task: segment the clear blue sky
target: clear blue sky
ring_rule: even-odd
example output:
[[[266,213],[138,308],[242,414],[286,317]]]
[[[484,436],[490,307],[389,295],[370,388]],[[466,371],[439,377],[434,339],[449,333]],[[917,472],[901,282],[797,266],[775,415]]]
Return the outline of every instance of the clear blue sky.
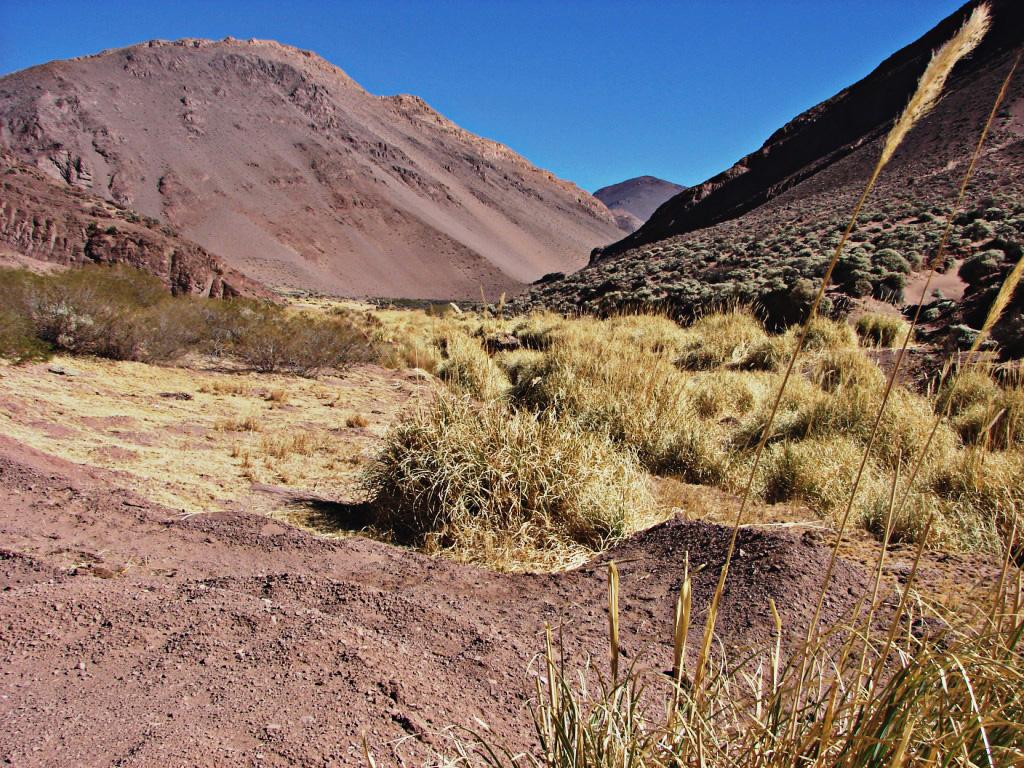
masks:
[[[864,75],[889,54],[918,37],[961,4],[960,0],[704,0],[684,1],[572,0],[368,0],[309,2],[305,0],[197,2],[0,0],[0,73],[154,38],[207,37],[270,38],[318,52],[376,94],[414,93],[468,130],[504,142],[537,164],[590,189],[645,173],[687,184],[700,182],[754,149],[787,120]]]

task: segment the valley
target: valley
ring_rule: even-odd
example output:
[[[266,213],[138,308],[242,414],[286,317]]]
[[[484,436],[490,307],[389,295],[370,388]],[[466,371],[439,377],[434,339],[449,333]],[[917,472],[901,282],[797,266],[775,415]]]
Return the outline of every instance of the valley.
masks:
[[[588,191],[457,125],[415,95],[375,95],[318,53],[265,39],[154,39],[0,75],[0,762],[20,766],[414,766],[484,768],[831,768],[1019,765],[1024,758],[1024,18],[1013,0],[971,0],[854,83],[794,118],[725,171],[690,186],[643,174]],[[600,97],[608,124],[573,122],[574,138],[618,128],[609,96]],[[436,45],[430,65],[458,55]],[[484,101],[500,114],[500,86]]]

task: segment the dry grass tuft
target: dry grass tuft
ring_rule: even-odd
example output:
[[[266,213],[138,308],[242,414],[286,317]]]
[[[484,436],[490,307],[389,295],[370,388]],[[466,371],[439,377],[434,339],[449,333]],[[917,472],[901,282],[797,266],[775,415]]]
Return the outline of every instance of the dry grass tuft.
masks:
[[[369,421],[363,414],[353,414],[346,419],[346,426],[350,428],[364,428],[369,425]]]
[[[875,313],[867,313],[856,320],[855,327],[857,334],[865,345],[886,348],[903,346],[911,327],[900,317]]]
[[[491,400],[503,397],[507,392],[511,384],[507,375],[488,355],[479,339],[469,336],[455,329],[444,338],[442,345],[445,357],[438,370],[438,375],[456,392],[467,394],[480,400]]]
[[[506,567],[556,552],[570,553],[601,548],[637,527],[638,521],[652,513],[654,502],[647,480],[634,455],[612,444],[607,438],[547,415],[509,410],[501,401],[476,404],[467,398],[442,395],[430,409],[391,430],[379,457],[365,470],[365,485],[378,511],[377,525],[401,538],[435,550],[446,549],[464,557]]]
[[[234,416],[218,419],[214,424],[214,429],[218,431],[227,432],[260,432],[263,426],[259,416],[253,412],[248,414]]]
[[[699,319],[689,328],[690,337],[684,349],[675,361],[678,366],[686,370],[707,370],[729,363],[740,363],[752,346],[766,341],[766,334],[759,321],[748,311],[737,309],[729,312],[709,314]]]
[[[686,396],[686,376],[672,364],[668,355],[657,355],[634,343],[632,335],[604,325],[598,320],[581,320],[567,324],[544,356],[513,389],[513,400],[522,406],[556,415],[585,429],[610,435],[613,440],[635,450],[645,467],[655,472],[677,473],[695,482],[715,482],[723,477],[725,458],[713,435],[703,429]]]
[[[315,432],[304,430],[288,430],[290,431],[272,433],[261,436],[259,444],[259,454],[277,459],[283,459],[292,455],[309,456],[321,451],[330,450],[332,443],[331,435],[321,432]]]

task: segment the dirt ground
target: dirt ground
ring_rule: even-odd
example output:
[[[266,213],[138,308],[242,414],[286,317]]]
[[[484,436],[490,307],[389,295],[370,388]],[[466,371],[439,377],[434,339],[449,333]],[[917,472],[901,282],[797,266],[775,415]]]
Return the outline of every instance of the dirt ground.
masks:
[[[452,737],[486,727],[509,747],[530,747],[530,700],[546,623],[553,626],[570,659],[604,664],[607,654],[606,561],[615,559],[622,575],[624,658],[662,670],[670,668],[672,611],[687,557],[694,573],[695,631],[699,631],[728,542],[728,529],[714,523],[731,519],[738,500],[724,492],[660,480],[658,494],[677,514],[578,569],[560,574],[497,574],[339,531],[327,537],[328,523],[351,515],[356,473],[389,424],[430,395],[432,383],[419,374],[366,367],[320,381],[59,358],[49,363],[0,370],[0,761],[19,766],[285,766],[364,765],[360,743],[364,735],[381,765],[428,766],[452,751]],[[771,640],[770,598],[780,608],[787,637],[802,637],[818,594],[831,538],[807,509],[756,508],[740,538],[718,626],[723,644],[740,648],[765,647]],[[922,595],[975,594],[995,583],[996,570],[985,558],[934,553],[922,565]],[[834,623],[862,595],[877,546],[867,536],[846,542],[822,620]],[[897,549],[889,556],[887,590],[905,579],[911,552]]]
[[[530,662],[541,647],[545,621],[559,628],[569,653],[604,658],[606,578],[602,563],[557,575],[501,575],[428,557],[359,537],[328,541],[262,516],[235,511],[185,517],[117,486],[123,477],[65,462],[3,437],[0,441],[3,552],[0,556],[0,665],[3,677],[0,704],[0,758],[17,765],[360,765],[359,742],[364,733],[384,764],[420,765],[436,749],[445,750],[446,729],[487,723],[505,742],[525,747],[529,720]],[[628,657],[644,652],[653,664],[667,664],[673,599],[686,557],[708,564],[695,585],[698,606],[706,601],[723,554],[725,529],[675,519],[633,539],[607,555],[622,563],[624,648]],[[796,537],[753,531],[745,534],[723,614],[723,636],[730,644],[758,644],[768,639],[764,616],[769,596],[784,609],[787,626],[798,629],[817,587],[825,550]],[[864,580],[856,568],[843,566],[828,609],[832,618],[847,607]]]

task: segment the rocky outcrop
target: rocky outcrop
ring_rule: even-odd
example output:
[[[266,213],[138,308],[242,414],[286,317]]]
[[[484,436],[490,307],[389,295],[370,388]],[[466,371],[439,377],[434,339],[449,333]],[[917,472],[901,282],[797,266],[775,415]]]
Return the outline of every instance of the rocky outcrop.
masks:
[[[264,287],[230,268],[200,246],[181,237],[169,226],[69,186],[57,183],[37,169],[18,164],[9,158],[0,158],[0,245],[28,260],[72,267],[87,264],[125,264],[158,276],[172,293],[222,298],[236,296],[270,296]]]

